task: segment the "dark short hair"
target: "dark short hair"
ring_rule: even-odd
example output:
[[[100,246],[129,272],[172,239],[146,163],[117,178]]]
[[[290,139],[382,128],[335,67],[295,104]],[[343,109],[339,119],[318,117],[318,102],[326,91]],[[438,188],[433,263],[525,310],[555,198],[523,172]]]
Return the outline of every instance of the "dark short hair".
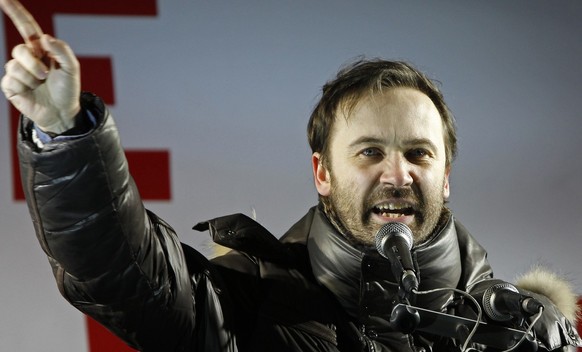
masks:
[[[339,108],[347,108],[349,113],[363,97],[379,91],[384,88],[394,88],[403,87],[416,89],[428,96],[434,104],[440,114],[443,123],[446,158],[447,166],[451,164],[457,152],[457,142],[454,118],[447,106],[442,94],[435,83],[424,74],[410,64],[402,61],[390,61],[378,59],[372,60],[359,60],[342,68],[338,73],[335,78],[325,84],[322,89],[322,96],[312,112],[307,129],[308,139],[312,152],[318,152],[326,159],[328,151],[330,135]]]

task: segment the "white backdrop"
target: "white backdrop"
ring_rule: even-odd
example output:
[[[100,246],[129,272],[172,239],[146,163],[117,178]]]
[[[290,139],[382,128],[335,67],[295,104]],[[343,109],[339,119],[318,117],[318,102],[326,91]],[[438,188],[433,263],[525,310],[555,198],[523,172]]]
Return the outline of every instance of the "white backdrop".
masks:
[[[158,1],[158,17],[56,16],[56,35],[68,41],[79,55],[112,56],[117,104],[111,108],[120,129],[124,146],[131,149],[158,148],[171,150],[172,201],[150,202],[146,205],[171,223],[183,239],[208,253],[207,235],[193,232],[190,227],[197,221],[229,213],[256,210],[258,220],[274,233],[281,234],[317,201],[312,182],[305,131],[308,117],[323,84],[344,63],[360,55],[409,60],[441,82],[447,100],[457,119],[461,151],[453,169],[451,208],[487,249],[497,277],[510,280],[539,262],[568,277],[582,295],[581,255],[582,241],[582,162],[578,152],[582,149],[582,93],[582,1],[533,1],[529,0],[472,2],[462,0],[433,2],[367,1]],[[47,262],[35,238],[25,203],[12,201],[10,150],[6,100],[0,99],[0,235],[0,351],[87,351],[83,318],[59,296]],[[7,55],[1,42],[0,57]]]

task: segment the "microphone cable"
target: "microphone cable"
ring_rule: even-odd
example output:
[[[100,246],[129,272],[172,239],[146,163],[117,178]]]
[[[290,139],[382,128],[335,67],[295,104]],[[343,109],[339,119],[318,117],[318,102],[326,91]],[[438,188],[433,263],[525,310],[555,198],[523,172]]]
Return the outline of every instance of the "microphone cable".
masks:
[[[535,325],[539,319],[540,319],[544,309],[543,307],[540,307],[538,312],[534,317],[531,324],[527,324],[528,326],[524,334],[520,340],[512,347],[506,350],[502,351],[503,352],[508,352],[512,351],[518,347],[526,338],[532,331]]]
[[[483,313],[481,307],[475,298],[466,292],[455,288],[438,288],[425,291],[421,291],[413,290],[414,293],[418,295],[434,293],[436,292],[451,291],[459,294],[469,299],[475,306],[477,310],[477,319],[476,317],[477,322],[468,335],[462,347],[461,348],[461,352],[465,352],[475,348],[468,349],[468,345],[471,341],[479,326],[479,323],[483,321],[482,318]]]
[[[479,326],[479,323],[484,322],[483,317],[482,309],[476,299],[468,293],[464,291],[454,288],[439,288],[435,289],[424,291],[413,290],[412,292],[418,295],[427,294],[438,292],[447,291],[451,291],[459,294],[467,298],[474,304],[477,309],[478,314],[476,320],[477,322],[470,332],[467,336],[466,340],[461,348],[461,352],[478,351],[473,347],[468,347],[471,341]],[[528,326],[523,335],[515,344],[515,345],[507,349],[499,352],[510,352],[516,349],[527,337],[532,331],[535,325],[541,317],[543,311],[543,307],[541,307],[534,317],[531,324],[527,324]]]

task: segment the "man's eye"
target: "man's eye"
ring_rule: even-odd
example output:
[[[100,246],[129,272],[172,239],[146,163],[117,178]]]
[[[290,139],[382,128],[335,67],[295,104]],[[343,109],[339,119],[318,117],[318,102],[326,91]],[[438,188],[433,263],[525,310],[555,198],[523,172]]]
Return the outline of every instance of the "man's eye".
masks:
[[[418,148],[420,149],[413,149],[409,151],[406,153],[406,157],[409,159],[421,159],[426,158],[429,154],[429,152],[427,150]]]
[[[380,151],[374,148],[366,148],[368,149],[364,149],[361,153],[362,153],[362,155],[369,157],[376,156],[380,155]]]

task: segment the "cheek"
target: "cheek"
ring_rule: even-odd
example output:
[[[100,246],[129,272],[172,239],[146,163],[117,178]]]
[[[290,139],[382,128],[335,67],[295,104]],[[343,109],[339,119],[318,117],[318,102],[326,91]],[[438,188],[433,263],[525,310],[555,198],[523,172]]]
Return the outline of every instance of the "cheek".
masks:
[[[380,184],[380,173],[375,173],[371,170],[367,169],[363,169],[353,168],[350,172],[346,174],[345,184],[351,188],[351,193],[356,194],[368,193],[375,188]]]
[[[366,177],[357,173],[343,173],[340,175],[336,174],[332,174],[331,183],[331,188],[332,196],[337,199],[341,198],[345,201],[353,205],[359,203],[359,199],[363,198],[362,194],[365,193],[364,189],[366,189]]]
[[[380,183],[382,172],[382,167],[371,165],[358,165],[355,163],[344,162],[335,164],[331,173],[331,180],[335,183],[337,187],[354,196],[361,198],[373,191]]]
[[[437,194],[441,195],[446,199],[449,195],[449,189],[448,174],[443,171],[428,171],[420,172],[413,177],[415,182],[420,188],[424,193]]]

